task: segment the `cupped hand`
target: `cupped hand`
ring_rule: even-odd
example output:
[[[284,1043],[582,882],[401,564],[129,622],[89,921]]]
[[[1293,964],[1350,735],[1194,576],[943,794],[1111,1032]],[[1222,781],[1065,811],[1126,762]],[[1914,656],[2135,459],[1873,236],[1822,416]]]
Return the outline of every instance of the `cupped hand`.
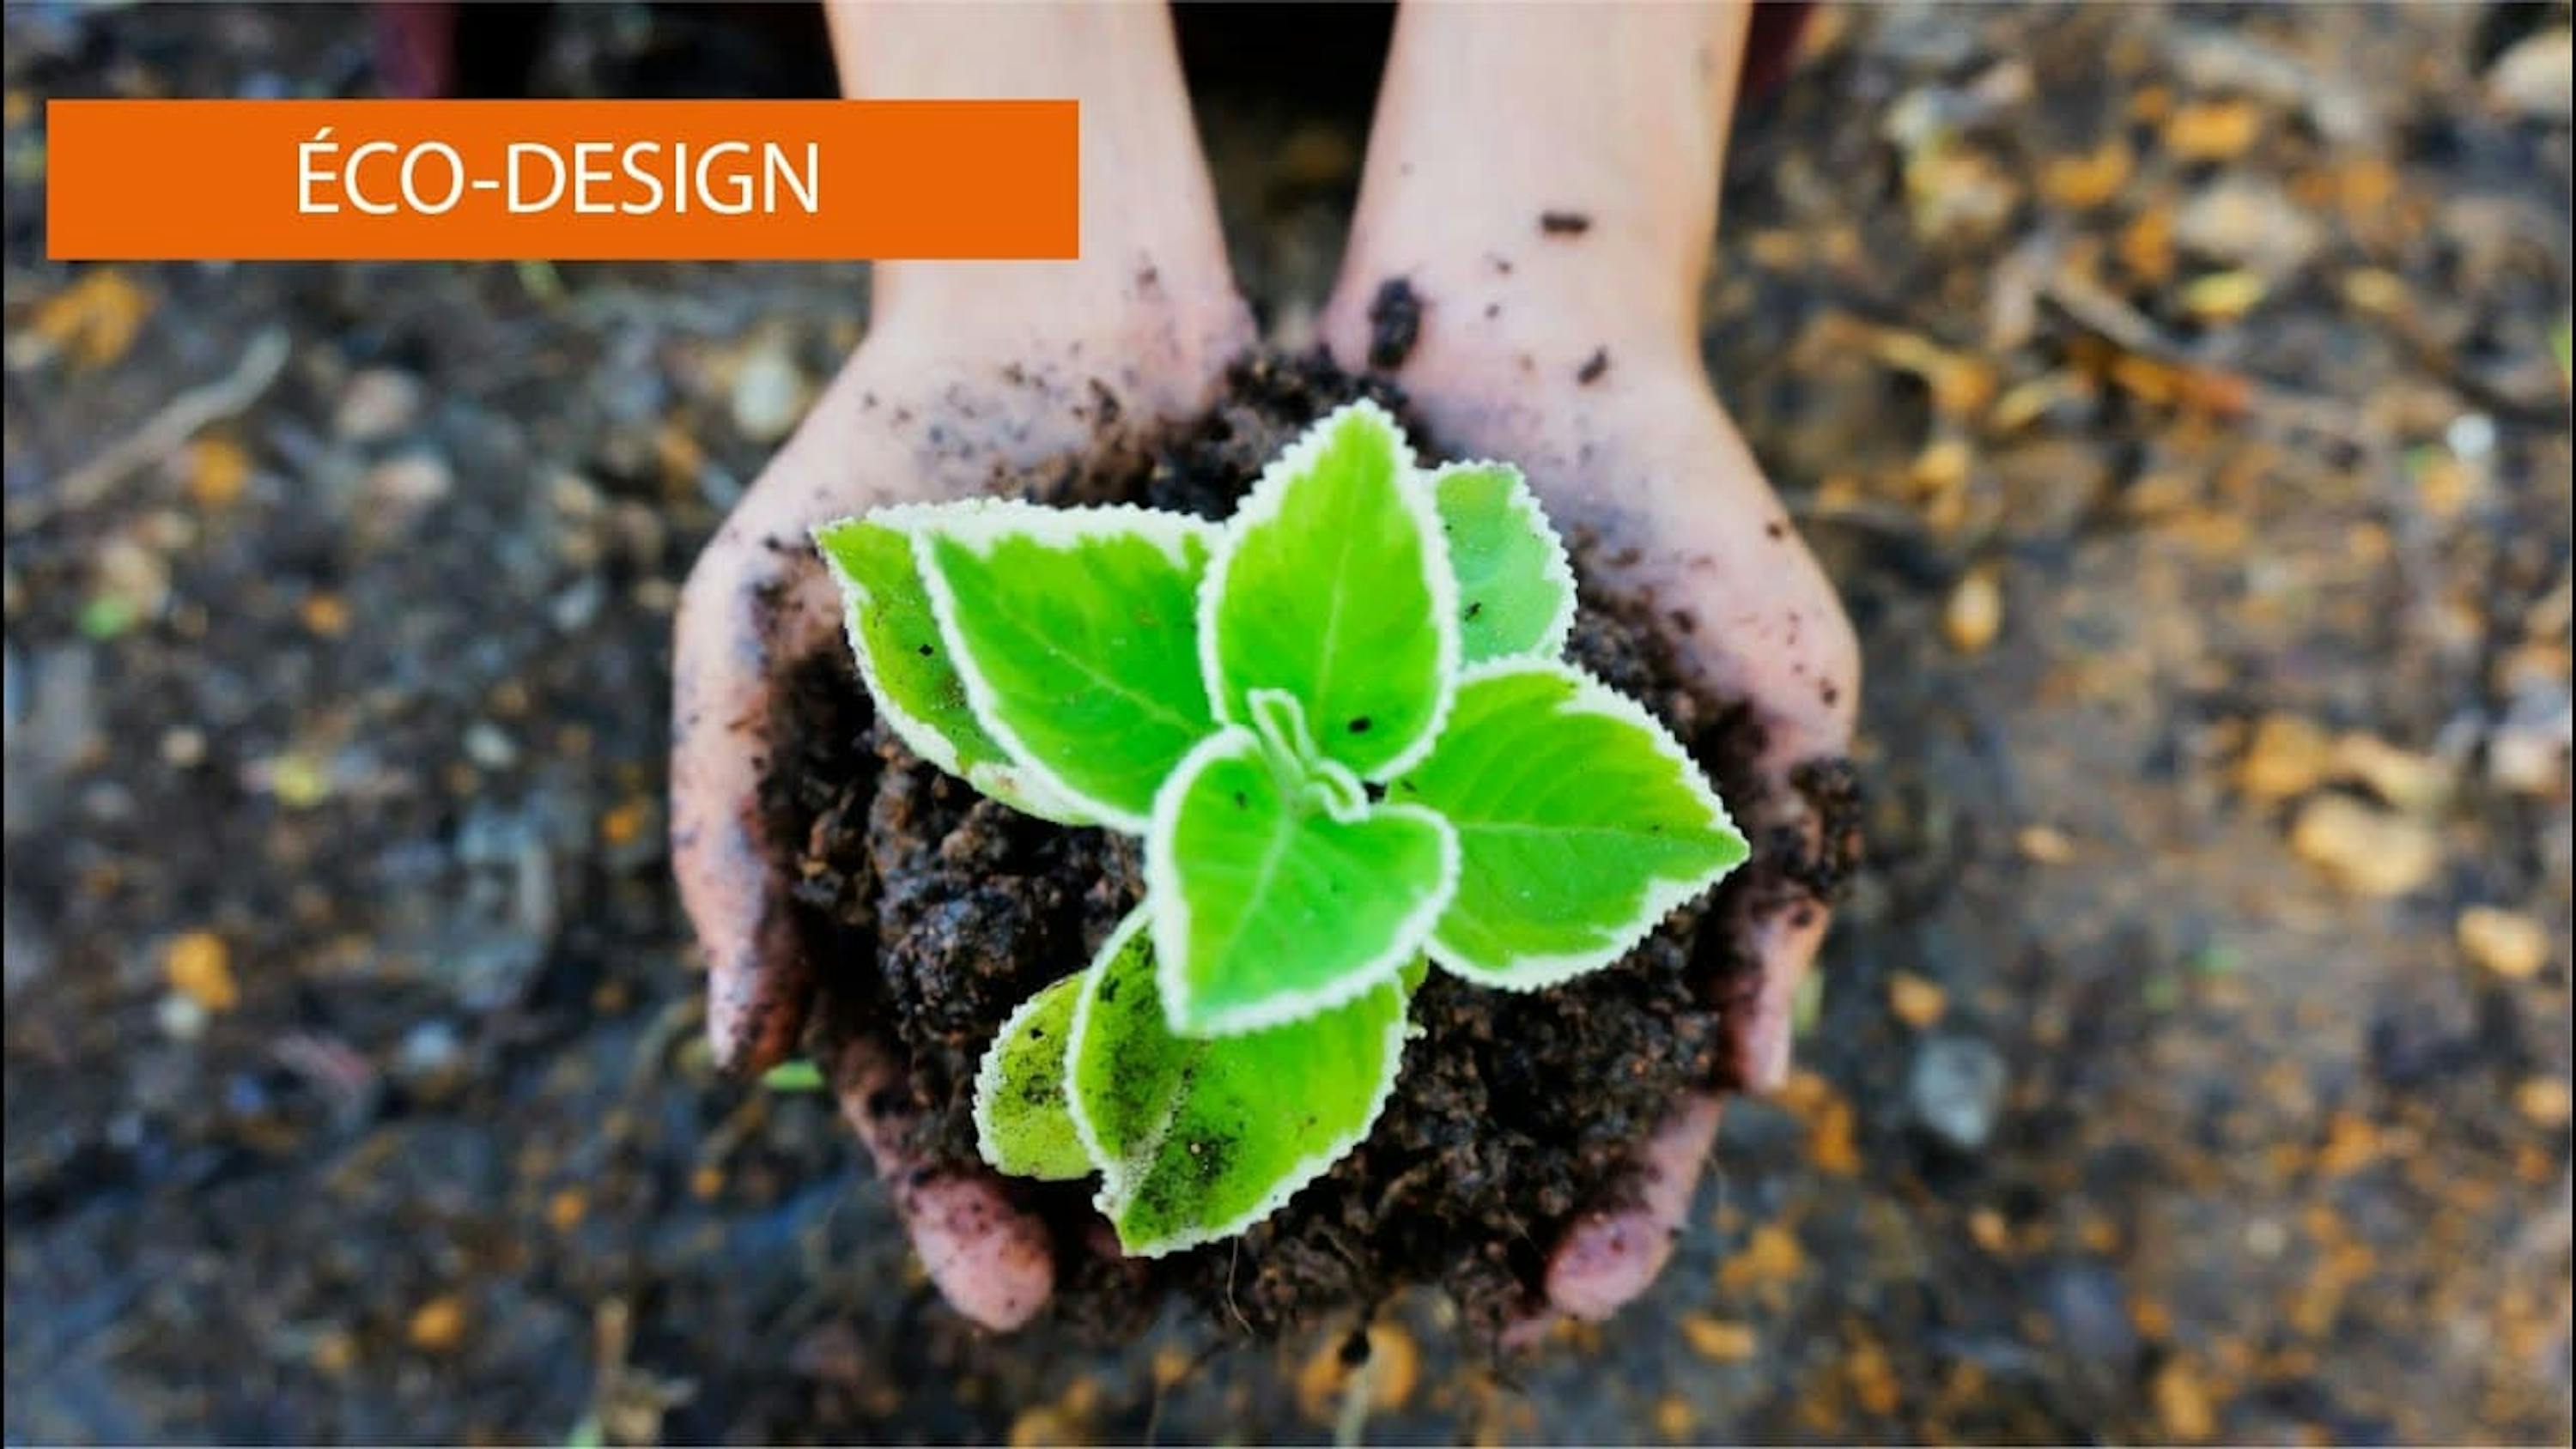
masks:
[[[1438,443],[1455,454],[1517,462],[1599,589],[1649,609],[1706,695],[1749,710],[1760,737],[1755,798],[1728,802],[1756,850],[1745,881],[1726,892],[1736,956],[1750,966],[1719,983],[1727,1052],[1716,1087],[1757,1093],[1778,1086],[1789,1070],[1793,998],[1827,930],[1828,904],[1813,887],[1815,862],[1832,860],[1843,842],[1825,839],[1832,800],[1818,800],[1819,773],[1829,783],[1850,742],[1858,691],[1858,646],[1841,605],[1682,338],[1536,302],[1490,265],[1451,269],[1454,288],[1425,278],[1422,340],[1394,371]],[[1643,1291],[1664,1265],[1718,1127],[1714,1096],[1685,1101],[1640,1151],[1645,1187],[1632,1205],[1578,1217],[1551,1254],[1545,1311],[1601,1319]],[[1323,324],[1335,355],[1354,362],[1367,354],[1376,284],[1364,269],[1349,273]]]
[[[1218,270],[1186,293],[1167,268],[1144,264],[1091,292],[1062,277],[1045,286],[986,285],[970,296],[910,297],[889,310],[707,546],[684,588],[675,630],[671,845],[681,895],[708,964],[708,1032],[719,1064],[757,1073],[797,1049],[815,993],[816,972],[788,894],[791,841],[773,839],[758,802],[789,673],[816,654],[845,649],[841,605],[807,535],[814,525],[887,504],[977,495],[1043,461],[1119,445],[1125,436],[1204,409],[1228,361],[1249,339],[1248,319]],[[904,1123],[886,1107],[897,1067],[883,1043],[864,1037],[826,1044],[836,1093],[885,1180],[930,1277],[960,1312],[992,1328],[1013,1328],[1034,1314],[1052,1292],[1054,1269],[1047,1236],[984,1171],[917,1171],[906,1155]]]

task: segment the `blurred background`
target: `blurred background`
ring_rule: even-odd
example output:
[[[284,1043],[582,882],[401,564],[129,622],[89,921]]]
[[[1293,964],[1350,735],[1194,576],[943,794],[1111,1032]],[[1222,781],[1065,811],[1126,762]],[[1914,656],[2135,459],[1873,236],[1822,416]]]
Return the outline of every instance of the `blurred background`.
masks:
[[[1636,1309],[1502,1369],[1461,1350],[1438,1302],[1399,1302],[1376,1330],[1374,1440],[2564,1440],[2570,1411],[2570,38],[2565,5],[1820,7],[1736,140],[1703,343],[1716,382],[1841,585],[1866,643],[1871,862],[1832,940],[1789,1091],[1734,1108],[1674,1267]],[[1267,1347],[1173,1316],[1133,1346],[974,1335],[928,1291],[826,1098],[717,1080],[663,854],[667,633],[676,587],[698,545],[864,328],[863,268],[809,266],[58,266],[42,259],[46,98],[374,94],[424,83],[405,31],[358,7],[11,5],[6,9],[6,1428],[7,1440],[1323,1440],[1342,1399],[1341,1325]],[[1275,340],[1307,342],[1353,193],[1387,11],[1193,13],[1184,36],[1240,275]],[[563,94],[808,94],[829,87],[809,12],[629,4],[465,12],[455,89]]]

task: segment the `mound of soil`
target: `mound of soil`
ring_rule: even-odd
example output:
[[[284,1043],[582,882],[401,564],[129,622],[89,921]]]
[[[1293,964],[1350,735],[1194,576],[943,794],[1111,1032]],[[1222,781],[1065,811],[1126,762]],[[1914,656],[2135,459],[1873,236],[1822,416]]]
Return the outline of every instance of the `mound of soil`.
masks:
[[[1757,839],[1755,860],[1705,901],[1678,911],[1616,966],[1539,995],[1476,989],[1434,970],[1412,1005],[1417,1026],[1394,1099],[1366,1142],[1278,1212],[1238,1238],[1159,1260],[1122,1260],[1089,1202],[1092,1184],[1014,1184],[1057,1230],[1061,1272],[1054,1312],[1115,1335],[1142,1326],[1167,1291],[1186,1294],[1219,1320],[1265,1335],[1344,1306],[1368,1307],[1408,1282],[1442,1285],[1474,1327],[1489,1334],[1534,1303],[1547,1249],[1572,1214],[1637,1190],[1632,1150],[1688,1090],[1721,1085],[1720,1012],[1745,971],[1721,930],[1702,931],[1747,892],[1831,884],[1839,865],[1800,858],[1796,846]],[[918,1148],[930,1162],[975,1162],[971,1101],[976,1064],[1004,1018],[1026,996],[1086,962],[1140,892],[1138,843],[1103,831],[1066,829],[1010,811],[918,759],[874,718],[848,659],[835,655],[804,664],[782,723],[764,803],[786,839],[801,841],[799,892],[832,1007],[825,1033],[863,1022],[906,1052]],[[1404,416],[1404,397],[1383,380],[1346,374],[1324,359],[1258,356],[1236,365],[1225,400],[1201,419],[1144,448],[1032,477],[1019,491],[1042,502],[1132,502],[1222,519],[1285,441],[1334,405],[1366,395]],[[1582,604],[1568,657],[1662,716],[1710,772],[1739,820],[1760,818],[1750,763],[1761,741],[1744,712],[1701,699],[1682,685],[1666,639],[1593,589],[1577,558]],[[1817,792],[1848,810],[1848,783],[1837,777]]]

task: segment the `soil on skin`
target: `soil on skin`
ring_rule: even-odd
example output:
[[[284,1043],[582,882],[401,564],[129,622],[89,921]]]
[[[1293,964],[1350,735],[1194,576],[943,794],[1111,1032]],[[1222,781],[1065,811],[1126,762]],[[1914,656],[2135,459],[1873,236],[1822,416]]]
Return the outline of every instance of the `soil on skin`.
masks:
[[[1408,1048],[1396,1097],[1363,1146],[1243,1237],[1150,1263],[1105,1256],[1087,1182],[1024,1188],[1059,1234],[1059,1257],[1072,1268],[1055,1311],[1109,1334],[1143,1327],[1166,1289],[1188,1295],[1217,1319],[1266,1335],[1354,1303],[1366,1308],[1413,1282],[1444,1286],[1472,1325],[1490,1334],[1533,1305],[1547,1249],[1572,1214],[1636,1191],[1632,1150],[1686,1092],[1718,1081],[1720,1004],[1734,968],[1721,934],[1700,927],[1735,892],[1778,888],[1789,878],[1830,887],[1857,849],[1854,830],[1838,825],[1832,862],[1774,842],[1710,898],[1679,909],[1618,965],[1543,994],[1479,990],[1435,971],[1412,1005],[1421,1034]],[[801,892],[839,1020],[891,1035],[907,1053],[917,1148],[930,1163],[975,1163],[971,1102],[978,1059],[1011,1009],[1089,958],[1140,893],[1136,843],[1103,831],[1064,829],[983,799],[877,726],[847,660],[820,657],[801,670],[766,800],[787,839],[802,840]],[[1401,395],[1317,359],[1258,357],[1237,365],[1223,403],[1144,454],[1074,472],[1049,469],[1023,491],[1048,502],[1129,502],[1222,519],[1279,448],[1330,407],[1364,394],[1401,411]],[[1755,815],[1747,766],[1759,742],[1740,714],[1709,706],[1680,685],[1666,641],[1587,589],[1568,656],[1616,688],[1649,704],[1720,781],[1739,818]],[[1841,822],[1852,815],[1847,769],[1815,793]]]

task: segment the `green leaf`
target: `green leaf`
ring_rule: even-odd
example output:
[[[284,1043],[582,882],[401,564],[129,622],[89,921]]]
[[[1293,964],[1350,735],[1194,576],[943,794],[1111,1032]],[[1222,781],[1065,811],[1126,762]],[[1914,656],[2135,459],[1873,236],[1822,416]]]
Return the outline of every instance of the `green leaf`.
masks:
[[[819,1065],[808,1059],[792,1059],[780,1062],[766,1071],[760,1079],[764,1089],[780,1092],[809,1092],[822,1090],[827,1084]]]
[[[1090,814],[1028,779],[974,716],[949,646],[935,617],[915,559],[910,527],[942,514],[942,505],[914,505],[886,509],[820,526],[812,535],[846,601],[846,629],[864,682],[880,715],[915,754],[939,768],[963,778],[983,793],[1030,814],[1073,825],[1096,823]]]
[[[1439,965],[1482,984],[1522,990],[1548,986],[1614,961],[1640,942],[1671,909],[1695,896],[1745,859],[1749,851],[1710,786],[1676,740],[1640,706],[1568,665],[1502,660],[1466,672],[1449,726],[1427,761],[1391,786],[1388,798],[1429,806],[1454,827],[1461,851],[1460,883],[1428,946]]]
[[[1268,1215],[1365,1138],[1394,1088],[1406,1032],[1404,994],[1392,980],[1321,1016],[1245,1035],[1200,1040],[1173,1035],[1157,990],[1159,975],[1146,923],[1150,907],[1139,907],[1114,933],[1087,974],[1073,1022],[1071,1112],[1085,1145],[1105,1176],[1097,1202],[1130,1254],[1156,1256],[1231,1235]]]
[[[1450,827],[1429,811],[1406,805],[1372,805],[1347,768],[1298,755],[1312,741],[1270,740],[1251,730],[1233,726],[1192,751],[1158,797],[1144,868],[1162,974],[1162,995],[1173,1029],[1189,1037],[1240,1033],[1303,1018],[1339,1005],[1390,979],[1420,950],[1447,902],[1457,874],[1458,848]],[[1304,734],[1286,695],[1263,690],[1259,710],[1276,729]]]
[[[1429,476],[1457,582],[1462,665],[1518,654],[1553,659],[1562,652],[1576,612],[1575,582],[1565,551],[1518,468],[1506,463],[1466,462],[1437,467]]]
[[[1202,599],[1200,638],[1205,675],[1222,719],[1248,725],[1252,690],[1283,689],[1303,704],[1325,754],[1369,779],[1382,779],[1420,758],[1438,732],[1458,664],[1456,585],[1434,508],[1401,432],[1383,410],[1363,400],[1321,420],[1267,468],[1228,525]]]
[[[1196,595],[1208,563],[1213,527],[1196,519],[1133,508],[1052,509],[1016,502],[981,500],[927,516],[912,529],[916,558],[976,719],[1046,793],[1073,802],[1102,822],[1133,833],[1145,832],[1156,791],[1184,755],[1216,728],[1199,670]]]
[[[1095,1166],[1077,1131],[1067,1103],[1066,1070],[1073,1021],[1084,974],[1077,971],[1032,995],[1005,1021],[979,1064],[973,1112],[980,1153],[987,1163],[1006,1174],[1050,1180],[1088,1176]]]

